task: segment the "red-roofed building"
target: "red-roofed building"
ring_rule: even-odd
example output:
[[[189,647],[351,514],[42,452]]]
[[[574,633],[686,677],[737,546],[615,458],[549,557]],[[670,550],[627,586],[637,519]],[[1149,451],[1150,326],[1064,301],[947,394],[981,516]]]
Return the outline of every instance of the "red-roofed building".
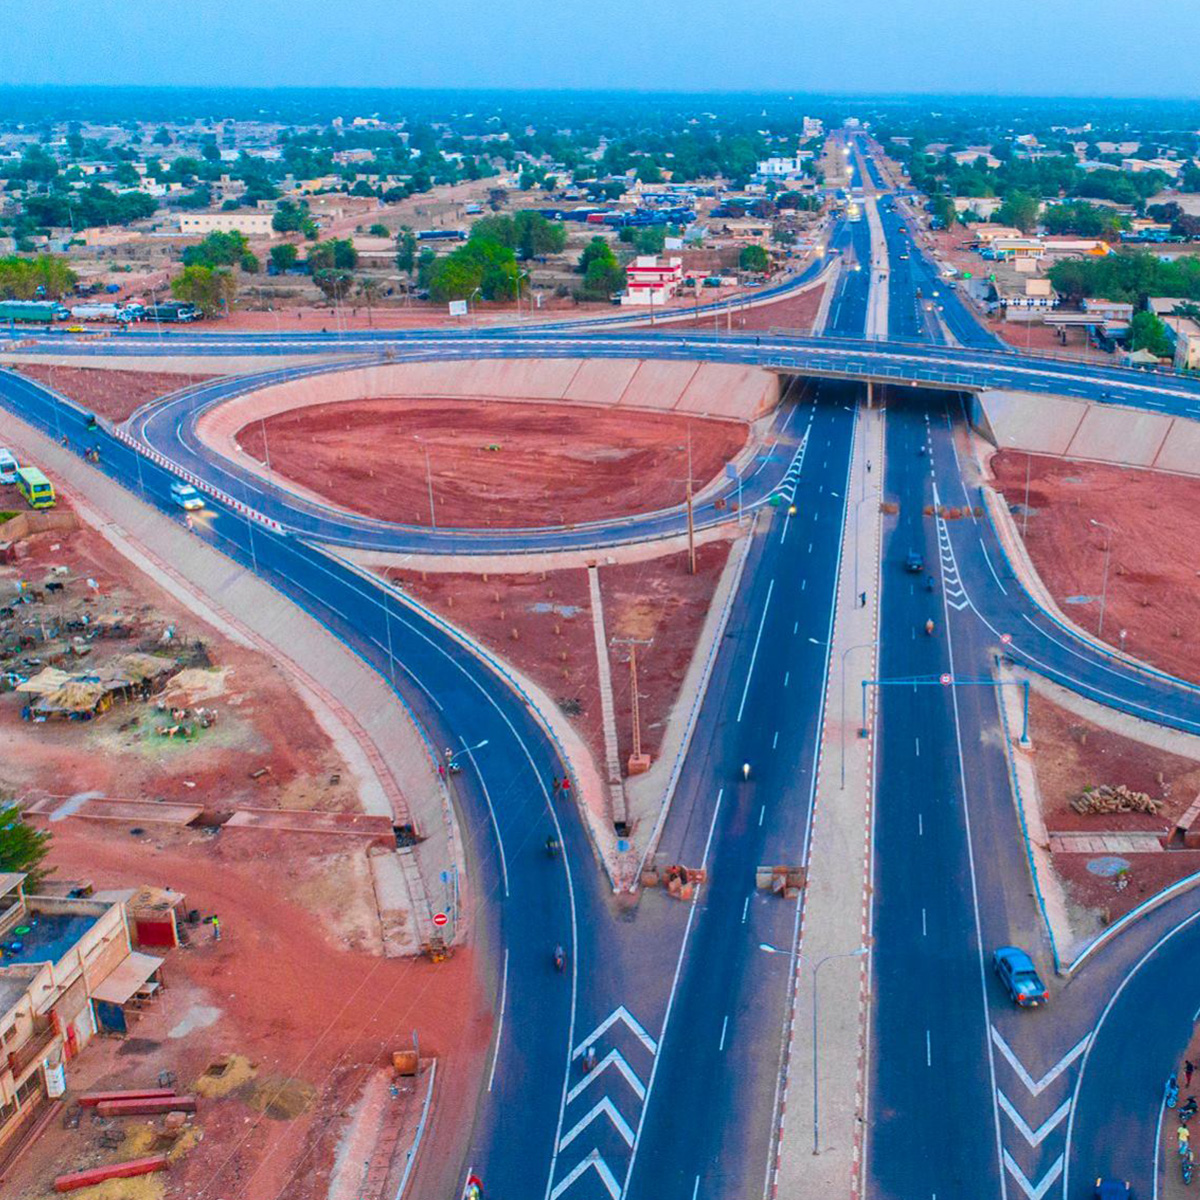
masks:
[[[683,279],[682,260],[677,257],[662,259],[652,255],[636,257],[626,268],[627,291],[622,297],[622,305],[657,306],[666,304],[676,293]]]

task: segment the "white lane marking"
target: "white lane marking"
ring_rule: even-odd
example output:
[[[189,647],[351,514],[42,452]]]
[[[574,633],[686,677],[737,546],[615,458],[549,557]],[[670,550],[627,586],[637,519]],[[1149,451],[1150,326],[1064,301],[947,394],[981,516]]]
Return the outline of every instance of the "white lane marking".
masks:
[[[550,1192],[550,1200],[555,1200],[589,1169],[594,1167],[612,1200],[619,1200],[622,1188],[616,1178],[596,1149],[575,1166],[559,1184]]]
[[[997,585],[1003,594],[1007,595],[1007,590],[1004,586],[995,570],[982,538],[980,540],[980,547],[988,567]]]
[[[785,522],[781,534],[780,543],[781,547],[785,543],[788,529],[791,517],[790,508],[785,517]]]
[[[700,1177],[698,1174],[696,1177],[692,1195],[692,1200],[696,1200],[698,1193],[700,1182]]]
[[[789,686],[790,676],[790,671],[786,671],[784,676],[783,687],[786,688]]]
[[[761,828],[765,815],[765,803],[760,809],[758,824]]]
[[[728,1015],[726,1015],[723,1020],[718,1050],[723,1052],[725,1045],[728,1022]]]
[[[795,621],[793,628],[793,635],[796,635],[798,631],[798,621]]]
[[[925,908],[922,908],[922,935],[927,937],[927,913]]]
[[[509,958],[509,951],[506,947],[504,961],[497,1027],[495,1051],[490,1071],[487,1090],[492,1091],[495,1074],[499,1057],[505,1012]]]
[[[919,736],[915,740],[915,756],[920,757],[920,747]]]
[[[578,1058],[613,1025],[619,1021],[625,1025],[652,1056],[657,1052],[658,1044],[624,1006],[620,1005],[577,1045],[572,1054],[572,1059]]]
[[[801,591],[807,590],[806,589],[806,580],[802,580],[801,583]]]
[[[778,741],[779,735],[779,731],[777,730],[774,735],[772,745],[773,750],[777,748]]]
[[[748,895],[745,900],[743,909],[742,920],[742,924],[746,923],[748,915],[748,908],[750,901],[750,896]]]
[[[918,813],[918,832],[919,836],[923,836],[923,815],[920,813]]]
[[[808,550],[806,552],[811,553],[813,548],[813,544],[811,541],[808,545]]]
[[[1036,1185],[1027,1179],[1006,1149],[1003,1154],[1004,1164],[1028,1200],[1042,1200],[1062,1173],[1064,1157],[1060,1155],[1043,1177]]]
[[[927,1028],[926,1033],[926,1059],[927,1067],[932,1067],[931,1042],[931,1033]]]
[[[1086,1050],[1091,1038],[1091,1033],[1084,1037],[1038,1080],[1034,1080],[993,1024],[991,1028],[992,1041],[1015,1072],[1031,1095],[1038,1096],[1066,1070]]]
[[[1035,1130],[1031,1129],[1012,1103],[1002,1091],[998,1090],[997,1097],[1001,1108],[1009,1117],[1029,1145],[1036,1148],[1067,1116],[1071,1108],[1071,1099],[1065,1101]]]
[[[628,1146],[632,1146],[634,1135],[633,1131],[609,1098],[605,1096],[569,1131],[564,1135],[559,1144],[559,1152],[565,1149],[600,1115],[606,1116]]]
[[[465,753],[473,765],[487,804],[499,851],[501,864],[504,895],[507,900],[509,893],[509,884],[506,854],[499,827],[498,820],[486,779],[476,762],[472,749],[468,744],[465,737],[461,737]]]
[[[768,589],[758,630],[754,644],[750,663],[747,672],[746,680],[738,711],[736,720],[740,723],[743,713],[765,623],[773,592],[774,580],[772,579],[769,584]]]
[[[614,1048],[588,1073],[568,1093],[568,1103],[572,1102],[592,1083],[601,1076],[606,1069],[611,1066],[623,1077],[640,1101],[644,1101],[646,1093],[644,1085],[618,1050]]]

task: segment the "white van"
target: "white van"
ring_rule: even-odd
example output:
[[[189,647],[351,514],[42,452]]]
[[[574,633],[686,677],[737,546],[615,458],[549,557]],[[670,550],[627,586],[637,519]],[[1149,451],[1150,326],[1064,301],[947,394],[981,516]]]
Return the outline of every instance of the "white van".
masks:
[[[0,447],[0,484],[15,484],[17,477],[18,463],[16,457],[8,449]]]

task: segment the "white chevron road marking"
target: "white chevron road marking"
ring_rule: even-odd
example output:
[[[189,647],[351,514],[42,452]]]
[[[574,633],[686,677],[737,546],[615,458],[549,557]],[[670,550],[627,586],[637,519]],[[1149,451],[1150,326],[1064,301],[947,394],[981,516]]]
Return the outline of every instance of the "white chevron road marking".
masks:
[[[1086,1049],[1090,1040],[1090,1035],[1086,1036],[1066,1054],[1040,1079],[1035,1081],[1028,1072],[996,1028],[992,1026],[992,1040],[996,1046],[1030,1093],[1034,1096],[1039,1095],[1065,1071]]]
[[[621,1074],[641,1102],[645,1099],[645,1088],[640,1079],[617,1050],[613,1049],[578,1083],[568,1093],[567,1102],[571,1103],[592,1083],[596,1081],[608,1067],[612,1066]]]
[[[642,1045],[653,1055],[657,1052],[657,1043],[622,1005],[616,1009],[590,1033],[582,1040],[572,1053],[572,1059],[579,1058],[587,1048],[606,1033],[611,1026],[620,1021],[631,1031]]]
[[[619,1200],[621,1187],[613,1173],[597,1150],[593,1150],[590,1154],[574,1167],[571,1172],[551,1191],[551,1200],[555,1200],[570,1187],[590,1168],[594,1168],[602,1181],[612,1200]]]
[[[1006,1150],[1003,1156],[1005,1166],[1028,1200],[1043,1200],[1049,1190],[1062,1174],[1064,1158],[1060,1155],[1037,1184],[1030,1182]]]
[[[997,1096],[1000,1107],[1009,1116],[1028,1144],[1032,1147],[1037,1147],[1065,1118],[1071,1109],[1071,1101],[1067,1100],[1035,1130],[1031,1129],[1012,1103],[1003,1092],[997,1089]]]
[[[567,1133],[563,1137],[559,1145],[560,1152],[568,1146],[594,1120],[602,1114],[606,1116],[621,1135],[627,1146],[632,1146],[634,1138],[633,1131],[609,1098],[605,1096]]]

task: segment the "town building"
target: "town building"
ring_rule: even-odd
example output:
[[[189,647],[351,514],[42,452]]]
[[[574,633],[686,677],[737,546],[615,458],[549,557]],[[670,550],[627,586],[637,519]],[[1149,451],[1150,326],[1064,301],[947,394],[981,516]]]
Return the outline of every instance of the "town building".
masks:
[[[214,232],[239,232],[248,237],[263,237],[272,235],[273,214],[252,210],[235,210],[226,212],[201,212],[187,211],[179,213],[179,233],[202,237]]]
[[[71,1063],[96,1033],[103,1030],[125,1033],[129,1013],[139,1004],[150,1002],[161,986],[162,959],[133,950],[125,906],[111,901],[24,894],[25,874],[4,873],[0,875],[0,1047],[0,1163],[4,1162],[41,1118],[48,1104],[66,1092]]]
[[[1161,318],[1174,348],[1173,362],[1176,369],[1190,371],[1200,369],[1200,322],[1189,316],[1168,316]]]
[[[1120,321],[1128,322],[1132,318],[1134,307],[1132,303],[1115,301],[1099,298],[1084,298],[1081,305],[1083,312],[1092,315],[1105,322]]]
[[[658,306],[666,304],[677,293],[683,278],[682,259],[678,257],[663,259],[653,255],[637,256],[626,268],[626,291],[621,298],[622,305],[637,306]]]

